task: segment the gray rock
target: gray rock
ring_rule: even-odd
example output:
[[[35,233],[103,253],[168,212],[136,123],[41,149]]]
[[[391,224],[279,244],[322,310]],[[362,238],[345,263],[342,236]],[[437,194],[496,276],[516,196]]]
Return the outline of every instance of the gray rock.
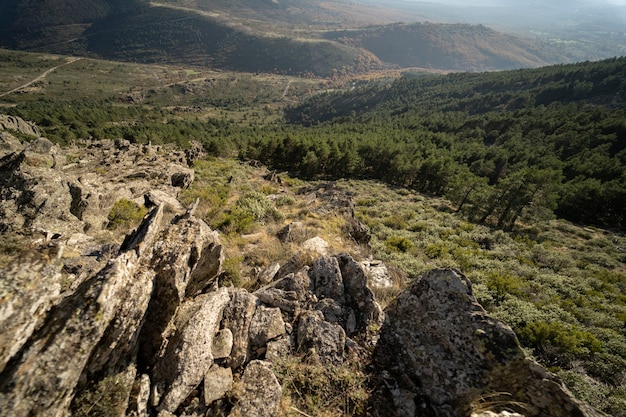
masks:
[[[207,406],[218,399],[223,398],[227,391],[231,389],[233,382],[233,375],[230,368],[224,368],[214,365],[206,374],[204,378],[204,402]]]
[[[66,298],[53,309],[40,329],[32,335],[26,348],[21,354],[21,360],[7,367],[0,376],[0,410],[12,410],[12,416],[47,415],[62,415],[69,407],[73,391],[92,351],[108,327],[116,312],[129,281],[133,279],[137,263],[137,255],[133,252],[126,252],[120,256],[106,269],[86,282],[72,295]]]
[[[250,324],[249,331],[250,342],[252,349],[263,347],[265,346],[267,342],[280,336],[285,334],[285,325],[279,308],[268,308],[260,304],[257,308]]]
[[[215,292],[200,296],[195,300],[188,302],[177,316],[177,329],[168,342],[167,348],[163,356],[155,365],[153,383],[162,388],[162,399],[158,407],[158,411],[165,410],[173,413],[201,381],[213,362],[211,348],[216,331],[224,309],[230,300],[229,292],[224,288]]]
[[[229,357],[231,353],[233,345],[233,337],[232,333],[230,329],[226,328],[219,331],[215,336],[212,347],[212,352],[214,359],[221,359]]]
[[[343,361],[343,354],[346,341],[346,335],[344,329],[339,325],[333,324],[325,321],[322,313],[318,311],[308,311],[301,314],[297,330],[297,347],[300,352],[306,353],[311,352],[318,357],[322,363],[331,364],[341,364]]]
[[[153,292],[154,280],[156,274],[150,265],[153,259],[151,250],[155,245],[163,214],[163,207],[159,206],[150,213],[142,224],[127,240],[131,242],[125,251],[139,252],[134,279],[129,280],[124,291],[124,296],[119,298],[115,316],[103,335],[101,340],[93,351],[85,370],[88,375],[87,379],[92,380],[91,375],[98,373],[103,373],[107,374],[115,369],[117,364],[122,361],[135,362],[134,356],[139,332]]]
[[[307,232],[302,222],[292,222],[279,231],[277,234],[278,239],[282,242],[285,243],[293,242],[300,243],[306,240]]]
[[[143,374],[136,379],[130,395],[127,415],[130,417],[148,417],[148,404],[150,393],[150,380],[149,375]]]
[[[39,138],[41,135],[39,128],[35,125],[29,122],[24,121],[22,118],[16,116],[0,115],[0,130],[12,130],[16,131],[32,136]]]
[[[229,415],[233,417],[275,417],[278,413],[282,391],[281,386],[273,372],[269,363],[256,360],[251,362],[247,365],[241,380],[241,386],[237,393],[237,402]]]
[[[189,169],[185,170],[182,170],[178,172],[174,172],[171,176],[171,185],[174,187],[182,188],[184,189],[190,186],[194,179],[194,171]]]
[[[302,243],[302,248],[307,251],[315,253],[324,256],[328,254],[330,246],[325,240],[317,236],[309,239]]]
[[[326,298],[331,298],[341,305],[345,303],[344,285],[342,276],[338,261],[336,257],[323,257],[315,260],[309,272],[311,279],[314,284],[314,293],[319,299]]]
[[[288,355],[292,347],[291,343],[290,338],[286,337],[282,337],[278,339],[268,342],[265,355],[265,359],[270,362],[274,362]]]
[[[356,331],[365,333],[371,325],[375,325],[376,329],[380,327],[384,320],[384,314],[380,306],[376,301],[373,293],[368,286],[368,281],[367,276],[361,265],[357,262],[348,254],[342,254],[337,257],[343,279],[345,293],[346,305],[350,310],[347,316],[354,315],[355,321],[355,327],[350,329],[346,325],[347,335],[352,335]]]
[[[556,378],[525,357],[513,332],[508,326],[490,317],[478,303],[472,292],[470,281],[456,270],[434,270],[420,277],[390,305],[386,311],[388,318],[382,328],[380,340],[376,348],[375,359],[381,368],[390,371],[396,391],[403,402],[414,401],[419,408],[435,410],[436,415],[450,417],[469,415],[473,405],[478,405],[482,398],[488,397],[490,401],[504,404],[510,410],[519,411],[526,416],[543,416],[562,417],[599,415],[589,412],[570,395]],[[402,404],[397,404],[399,415],[412,415],[401,413]],[[515,404],[525,404],[520,410]]]
[[[36,139],[28,144],[25,151],[27,151],[39,154],[48,154],[51,150],[54,145],[51,141],[46,138],[41,137]]]
[[[233,369],[237,369],[246,363],[249,357],[249,330],[252,319],[259,303],[257,297],[249,293],[243,289],[236,289],[231,291],[231,298],[230,302],[224,311],[221,327],[226,328],[231,330],[233,337],[233,346],[230,357],[227,362],[228,366]]]
[[[280,269],[280,265],[277,263],[273,263],[270,265],[259,274],[259,276],[258,280],[263,284],[267,284],[271,282],[274,278],[276,274]]]
[[[217,233],[213,231],[202,221],[196,218],[184,216],[176,219],[154,246],[151,267],[155,274],[154,290],[146,315],[151,319],[144,323],[140,336],[140,359],[148,368],[153,365],[159,349],[165,343],[173,325],[172,321],[178,308],[189,295],[193,295],[205,288],[215,284],[223,259],[222,248]]]
[[[18,353],[34,332],[44,321],[49,310],[60,300],[56,299],[60,294],[62,277],[61,270],[62,265],[55,247],[46,248],[24,252],[4,269],[0,271],[0,325],[0,375],[9,360]]]

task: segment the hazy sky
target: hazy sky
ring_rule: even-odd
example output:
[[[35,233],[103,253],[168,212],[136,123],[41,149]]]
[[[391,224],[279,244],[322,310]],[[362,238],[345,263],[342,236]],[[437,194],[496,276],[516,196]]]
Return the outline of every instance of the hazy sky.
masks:
[[[473,23],[482,23],[493,26],[526,28],[540,26],[544,28],[570,26],[578,24],[595,24],[595,27],[605,27],[607,31],[626,33],[626,0],[451,0],[368,0],[382,5],[400,1],[420,12],[429,19],[452,22]]]

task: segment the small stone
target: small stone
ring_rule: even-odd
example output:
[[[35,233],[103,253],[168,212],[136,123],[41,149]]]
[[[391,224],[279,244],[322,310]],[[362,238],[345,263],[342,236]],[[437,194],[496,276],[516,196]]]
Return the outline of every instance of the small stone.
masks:
[[[227,391],[231,389],[233,381],[232,369],[213,366],[207,373],[204,378],[204,403],[208,406],[213,402],[224,397]]]
[[[229,356],[232,350],[233,344],[233,335],[230,329],[225,328],[219,331],[216,335],[213,342],[212,348],[212,352],[214,359],[220,359],[225,358]]]

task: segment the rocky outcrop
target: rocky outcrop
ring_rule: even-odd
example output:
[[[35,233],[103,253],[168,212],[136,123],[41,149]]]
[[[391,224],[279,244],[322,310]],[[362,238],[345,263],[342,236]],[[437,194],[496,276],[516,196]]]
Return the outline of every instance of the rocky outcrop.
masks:
[[[37,126],[31,123],[24,121],[21,117],[5,115],[0,114],[0,130],[16,131],[20,133],[38,138],[41,136],[41,132]]]
[[[194,179],[187,165],[199,156],[200,149],[164,156],[158,147],[135,145],[123,140],[90,143],[86,149],[60,149],[42,137],[25,146],[3,135],[0,174],[0,231],[33,236],[32,246],[0,271],[0,416],[126,415],[139,417],[198,416],[276,416],[281,414],[282,383],[274,372],[288,355],[299,356],[308,366],[341,367],[355,358],[369,365],[374,410],[380,416],[454,417],[471,415],[578,416],[601,415],[573,399],[557,378],[525,357],[511,328],[490,317],[475,300],[469,280],[456,270],[436,270],[418,278],[383,313],[369,285],[391,286],[390,273],[379,261],[357,262],[349,253],[331,255],[327,244],[317,260],[304,250],[283,264],[271,264],[257,276],[262,287],[251,292],[243,288],[219,287],[224,253],[218,233],[194,215],[195,205],[185,209],[176,195]],[[110,207],[120,198],[130,199],[150,210],[139,226],[121,241],[104,243],[102,233]],[[351,196],[329,183],[302,190],[320,214],[338,212],[353,220]],[[304,246],[308,232],[302,225],[294,224],[279,233],[285,243]],[[356,242],[367,243],[367,237],[350,234]],[[485,410],[484,398],[496,404]]]
[[[163,202],[169,203],[168,210],[181,210],[181,206],[174,198],[180,190],[189,186],[194,177],[193,170],[186,166],[186,158],[183,152],[162,153],[150,145],[134,145],[125,140],[89,142],[80,148],[62,149],[43,137],[26,144],[17,144],[12,136],[4,133],[0,138],[0,148],[7,150],[0,156],[0,182],[4,185],[0,191],[0,232],[7,232],[56,234],[68,237],[76,233],[92,233],[105,229],[108,223],[108,215],[115,202],[121,199],[136,201],[139,205],[155,206]]]
[[[466,416],[486,397],[493,405],[494,411],[516,411],[527,417],[536,416],[567,417],[600,415],[575,400],[558,380],[538,365],[525,357],[513,331],[503,323],[490,317],[478,303],[473,294],[470,281],[456,270],[434,270],[424,275],[411,284],[386,311],[388,318],[383,327],[375,355],[379,369],[384,370],[386,385],[400,416],[413,416],[417,415],[455,417]]]

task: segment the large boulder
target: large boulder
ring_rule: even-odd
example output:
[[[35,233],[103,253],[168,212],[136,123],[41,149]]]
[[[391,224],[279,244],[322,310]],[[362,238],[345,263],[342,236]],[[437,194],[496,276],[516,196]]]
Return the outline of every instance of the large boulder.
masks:
[[[472,407],[478,405],[487,397],[494,405],[494,411],[507,410],[517,411],[528,417],[541,416],[564,417],[600,415],[584,406],[573,398],[558,379],[533,362],[526,358],[513,331],[503,323],[489,316],[476,300],[469,280],[456,270],[432,270],[418,279],[391,304],[386,311],[388,317],[383,326],[375,354],[375,359],[382,373],[387,376],[386,383],[396,403],[397,415],[412,416],[420,409],[420,415],[430,416],[459,417],[469,415]]]

